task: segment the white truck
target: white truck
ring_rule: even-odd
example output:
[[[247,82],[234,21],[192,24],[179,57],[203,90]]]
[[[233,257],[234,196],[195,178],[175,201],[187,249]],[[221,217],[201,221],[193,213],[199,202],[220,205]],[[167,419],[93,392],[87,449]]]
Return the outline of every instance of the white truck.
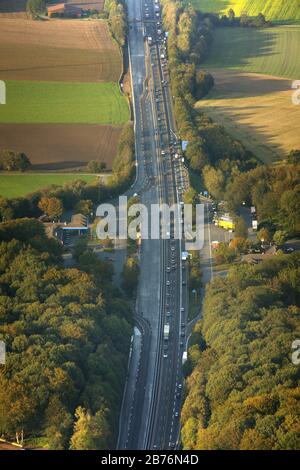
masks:
[[[168,341],[169,337],[170,330],[170,326],[169,324],[165,324],[164,327],[164,341]]]

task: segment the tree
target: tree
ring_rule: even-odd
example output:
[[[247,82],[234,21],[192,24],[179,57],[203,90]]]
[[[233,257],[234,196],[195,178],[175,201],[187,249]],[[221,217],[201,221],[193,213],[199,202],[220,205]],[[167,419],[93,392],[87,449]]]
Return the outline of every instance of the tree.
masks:
[[[248,238],[248,228],[243,217],[236,217],[235,220],[235,236],[238,237],[246,239]]]
[[[293,189],[285,191],[282,195],[280,199],[280,207],[283,217],[284,222],[286,223],[287,229],[291,232],[298,230],[300,223],[300,184]]]
[[[59,199],[54,197],[50,198],[46,197],[42,197],[38,204],[38,207],[47,215],[52,219],[56,218],[60,218],[63,212],[63,208],[62,203]]]
[[[93,173],[99,173],[105,169],[106,169],[106,163],[98,160],[90,160],[87,166],[88,171],[92,172]]]
[[[139,272],[139,267],[137,259],[133,256],[129,257],[128,257],[125,263],[122,273],[122,286],[125,292],[130,296],[134,295],[135,292],[137,287]]]
[[[17,153],[11,150],[4,150],[0,155],[0,169],[2,169],[8,171],[24,171],[28,169],[31,165],[29,158],[23,153]]]
[[[272,238],[270,233],[268,229],[266,228],[262,228],[257,234],[257,238],[263,243],[270,243],[270,242]]]
[[[196,205],[199,201],[199,197],[196,190],[191,187],[184,193],[184,197],[183,197],[185,205],[186,204],[191,204],[194,208]]]
[[[90,200],[80,200],[74,208],[75,212],[82,214],[86,216],[92,216],[90,215],[94,212],[93,211],[94,206],[92,201]]]
[[[287,158],[287,162],[290,164],[297,165],[299,162],[300,164],[300,150],[292,150],[289,154]]]
[[[282,230],[278,230],[274,233],[273,238],[273,240],[275,244],[280,246],[281,245],[283,244],[286,238],[286,232]]]
[[[37,18],[41,15],[45,15],[46,13],[46,2],[43,0],[28,0],[27,3],[27,13],[33,18]]]
[[[222,197],[224,191],[224,187],[225,179],[223,174],[221,170],[220,169],[216,169],[213,167],[208,165],[206,166],[205,166],[203,170],[203,174],[204,184],[208,191],[215,199],[220,200]]]
[[[200,99],[207,95],[214,85],[214,79],[212,75],[206,71],[200,70],[201,71],[197,72],[196,79],[196,89],[197,87],[196,95],[196,99]]]
[[[231,7],[228,12],[228,17],[230,22],[234,22],[235,18],[235,13],[233,9]]]
[[[75,416],[77,420],[74,427],[74,432],[71,441],[71,450],[102,450],[107,448],[111,436],[106,416],[107,412],[104,408],[100,409],[93,417],[90,412],[81,407],[78,407],[75,412]]]

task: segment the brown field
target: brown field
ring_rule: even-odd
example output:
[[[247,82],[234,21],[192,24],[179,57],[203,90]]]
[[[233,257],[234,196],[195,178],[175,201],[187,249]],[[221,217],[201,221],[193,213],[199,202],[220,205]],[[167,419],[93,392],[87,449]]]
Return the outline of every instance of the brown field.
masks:
[[[235,71],[211,70],[215,80],[215,87],[206,100],[199,101],[196,106],[222,125],[235,137],[243,142],[245,146],[264,162],[269,163],[286,157],[290,150],[300,148],[300,107],[292,103],[292,80],[284,79],[265,75]]]
[[[0,0],[0,17],[15,18],[27,18],[26,10],[26,6],[27,0]],[[95,9],[99,11],[103,11],[104,2],[105,0],[94,1],[74,0],[64,0],[64,3],[75,4],[79,6],[84,9]],[[52,3],[60,3],[60,0]]]
[[[117,45],[112,41],[106,21],[95,21],[61,20],[57,19],[49,21],[32,21],[20,18],[16,19],[0,18],[0,75],[2,80],[37,80],[83,82],[114,81],[118,80],[122,70],[122,60]]]
[[[64,125],[56,124],[48,125],[38,124],[34,125],[28,124],[0,124],[0,151],[4,149],[13,149],[13,150],[26,153],[34,166],[34,170],[55,170],[72,169],[84,166],[90,160],[98,159],[107,163],[107,169],[110,169],[117,150],[117,145],[122,127],[117,126],[81,125]]]

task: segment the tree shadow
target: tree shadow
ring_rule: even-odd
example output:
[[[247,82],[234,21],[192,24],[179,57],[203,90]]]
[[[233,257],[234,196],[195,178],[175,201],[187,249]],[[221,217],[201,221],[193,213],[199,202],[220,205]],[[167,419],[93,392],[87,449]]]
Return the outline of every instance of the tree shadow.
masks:
[[[228,27],[216,29],[215,37],[208,60],[204,63],[204,67],[208,67],[213,66],[231,68],[240,68],[242,69],[247,66],[250,60],[254,58],[271,56],[275,55],[274,49],[274,45],[276,41],[276,32],[272,33],[272,28],[264,29],[254,29],[237,27],[233,29]],[[222,43],[222,47],[220,47],[220,43]]]

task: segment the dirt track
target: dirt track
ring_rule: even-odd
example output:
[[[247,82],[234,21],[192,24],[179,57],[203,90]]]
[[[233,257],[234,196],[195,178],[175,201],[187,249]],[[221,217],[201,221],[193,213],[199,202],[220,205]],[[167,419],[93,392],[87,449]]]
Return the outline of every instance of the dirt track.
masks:
[[[112,161],[116,154],[119,137],[121,131],[121,127],[109,126],[87,125],[14,125],[0,124],[0,151],[4,149],[11,149],[26,153],[35,166],[34,169],[47,170],[59,170],[68,169],[84,166],[89,160],[98,159],[106,162],[108,170],[111,168]]]

